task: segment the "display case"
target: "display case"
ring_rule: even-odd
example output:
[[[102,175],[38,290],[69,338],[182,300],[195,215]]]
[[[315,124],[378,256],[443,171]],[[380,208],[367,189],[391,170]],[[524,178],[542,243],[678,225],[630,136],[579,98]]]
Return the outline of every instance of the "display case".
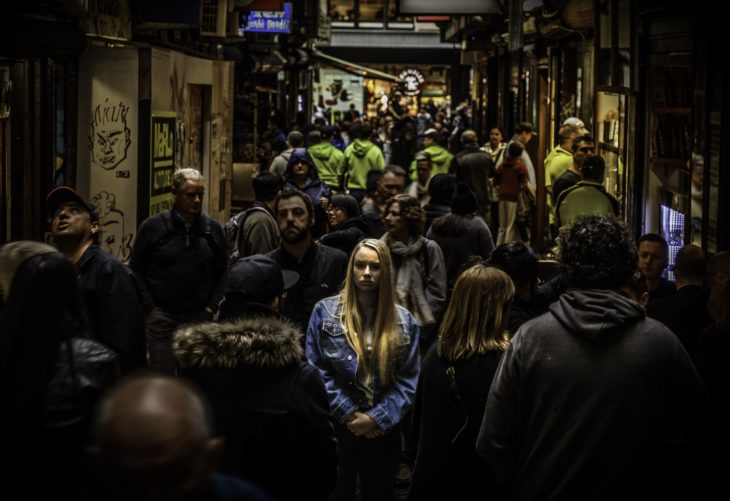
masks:
[[[596,148],[596,154],[602,156],[606,163],[606,171],[604,181],[604,186],[608,193],[612,194],[619,202],[622,214],[626,213],[628,199],[627,194],[633,193],[633,178],[628,160],[630,156],[630,143],[628,139],[629,125],[628,121],[630,104],[628,90],[621,88],[604,88],[596,91],[594,137]]]

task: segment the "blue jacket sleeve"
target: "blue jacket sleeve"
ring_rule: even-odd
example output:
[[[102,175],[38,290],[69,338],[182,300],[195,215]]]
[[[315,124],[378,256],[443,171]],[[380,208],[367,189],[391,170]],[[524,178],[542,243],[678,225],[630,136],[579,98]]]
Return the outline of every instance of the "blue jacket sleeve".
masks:
[[[339,388],[335,371],[331,364],[323,354],[321,345],[322,331],[322,323],[324,311],[324,307],[321,302],[316,305],[310,318],[307,331],[305,348],[307,357],[310,363],[318,369],[325,385],[329,402],[330,410],[333,417],[340,423],[344,424],[349,415],[358,410],[358,406]]]
[[[384,431],[388,431],[401,421],[403,417],[413,406],[420,368],[419,349],[419,328],[415,320],[410,313],[407,313],[406,333],[409,338],[409,345],[402,347],[408,350],[406,358],[397,368],[397,372],[393,375],[394,379],[383,392],[375,406],[366,412],[378,425]]]

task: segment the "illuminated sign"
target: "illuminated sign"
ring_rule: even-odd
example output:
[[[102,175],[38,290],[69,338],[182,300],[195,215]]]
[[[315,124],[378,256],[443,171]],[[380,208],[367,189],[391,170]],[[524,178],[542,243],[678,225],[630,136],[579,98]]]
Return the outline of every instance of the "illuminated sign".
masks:
[[[245,32],[276,33],[291,33],[291,17],[292,3],[285,2],[283,11],[267,11],[255,10],[250,12],[243,25],[240,29]]]
[[[399,75],[401,90],[405,95],[412,96],[418,95],[425,81],[424,77],[417,69],[404,69]]]

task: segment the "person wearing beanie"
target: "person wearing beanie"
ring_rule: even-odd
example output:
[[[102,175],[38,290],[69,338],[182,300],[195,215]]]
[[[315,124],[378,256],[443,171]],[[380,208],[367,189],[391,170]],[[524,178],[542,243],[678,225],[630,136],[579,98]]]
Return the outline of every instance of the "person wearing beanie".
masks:
[[[95,206],[81,197],[75,190],[67,186],[54,188],[47,196],[46,205],[53,242],[61,253],[75,266],[91,337],[115,351],[118,355],[122,372],[128,373],[147,365],[145,335],[144,312],[131,271],[120,260],[100,246],[101,227]]]
[[[451,198],[451,212],[437,218],[430,227],[426,236],[437,243],[442,251],[446,265],[447,281],[449,293],[452,291],[462,265],[470,256],[478,256],[483,259],[488,259],[494,247],[492,236],[487,224],[478,214],[479,207],[475,196],[466,183],[462,182],[457,184],[455,192]]]
[[[306,148],[296,148],[291,153],[284,178],[284,188],[296,188],[308,195],[314,205],[315,213],[315,224],[312,230],[313,237],[318,238],[326,232],[326,226],[327,218],[326,211],[329,205],[329,201],[332,195],[331,189],[319,178],[318,173],[313,160]]]
[[[228,271],[217,322],[190,325],[177,329],[174,338],[174,350],[182,376],[190,379],[198,385],[210,401],[218,432],[226,441],[222,470],[258,485],[274,498],[285,500],[302,499],[325,500],[334,486],[337,476],[337,460],[333,426],[329,419],[329,404],[324,384],[318,370],[306,362],[303,346],[304,334],[300,328],[280,314],[283,293],[299,281],[299,273],[282,269],[275,260],[262,254],[239,258]]]

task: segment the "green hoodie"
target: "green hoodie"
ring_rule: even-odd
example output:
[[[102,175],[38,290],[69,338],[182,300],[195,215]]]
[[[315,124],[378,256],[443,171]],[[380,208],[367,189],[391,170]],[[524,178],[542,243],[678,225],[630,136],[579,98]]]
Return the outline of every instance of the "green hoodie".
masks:
[[[324,142],[309,147],[308,151],[314,162],[319,177],[328,187],[338,189],[340,186],[341,178],[344,173],[344,156],[341,151],[328,142]]]
[[[366,190],[366,184],[367,172],[372,169],[378,169],[382,170],[384,167],[384,158],[380,149],[370,141],[366,140],[357,139],[347,147],[344,153],[344,170],[347,176],[346,188]]]
[[[434,144],[422,150],[430,156],[431,160],[431,175],[444,174],[448,173],[453,156],[448,150],[438,145]],[[417,180],[416,160],[413,160],[410,166],[410,176],[412,180]]]

